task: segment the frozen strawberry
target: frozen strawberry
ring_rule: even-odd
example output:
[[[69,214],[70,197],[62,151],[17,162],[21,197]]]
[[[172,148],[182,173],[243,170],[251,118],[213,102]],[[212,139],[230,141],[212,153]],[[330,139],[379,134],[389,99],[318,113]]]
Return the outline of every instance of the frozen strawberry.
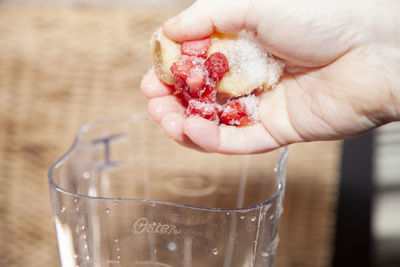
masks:
[[[173,95],[181,102],[182,106],[186,107],[188,106],[188,102],[186,98],[185,97],[183,92],[175,92]]]
[[[180,79],[184,81],[185,81],[187,76],[188,76],[190,71],[193,67],[194,65],[190,57],[183,57],[178,61],[173,63],[171,67],[171,71],[175,78],[176,79]]]
[[[205,62],[204,64],[209,73],[209,76],[217,82],[221,80],[225,74],[229,71],[229,66],[228,61],[226,57],[223,53],[217,52],[212,54],[211,54]]]
[[[197,66],[202,66],[203,64],[204,59],[198,57],[186,56],[182,56],[179,61],[176,62],[172,64],[171,69],[170,69],[175,78],[179,78],[185,81],[191,70],[193,68]]]
[[[181,53],[184,55],[201,57],[206,58],[208,49],[211,44],[211,40],[210,38],[206,38],[206,39],[191,41],[187,41],[182,43],[181,48]]]
[[[199,99],[201,102],[208,103],[215,103],[216,101],[217,90],[216,89],[216,85],[215,81],[211,80],[209,80],[206,84],[204,89]]]
[[[208,120],[209,120],[213,121],[217,119],[218,113],[218,108],[217,104],[213,103],[204,103],[197,100],[190,100],[189,103],[185,113],[187,116],[194,115],[198,115]]]
[[[185,81],[178,77],[175,77],[175,82],[174,87],[175,91],[180,92],[186,91],[187,90],[187,86]]]
[[[186,79],[186,84],[188,85],[190,94],[195,98],[199,98],[201,94],[204,90],[205,89],[206,81],[208,73],[204,66],[205,65],[197,65],[191,69]]]
[[[182,90],[182,95],[186,102],[187,103],[183,106],[188,106],[188,102],[194,98],[190,95],[190,94],[189,92],[184,90],[183,92]]]
[[[178,61],[172,64],[171,71],[175,79],[175,83],[174,87],[176,91],[176,95],[181,101],[186,108],[185,113],[187,116],[194,115],[198,115],[206,119],[213,121],[218,121],[219,117],[223,118],[222,123],[229,125],[245,126],[251,124],[252,120],[246,113],[246,105],[236,100],[232,100],[225,105],[223,109],[216,102],[217,91],[216,84],[229,70],[228,61],[224,54],[218,52],[213,54],[206,60],[200,57],[204,51],[206,54],[210,40],[202,40],[193,42],[185,42],[182,46],[182,53],[184,53]]]
[[[222,109],[219,115],[220,121],[222,123],[227,125],[238,126],[246,126],[250,125],[254,123],[253,121],[247,112],[245,104],[241,103],[239,100],[235,99],[229,101],[223,105]]]

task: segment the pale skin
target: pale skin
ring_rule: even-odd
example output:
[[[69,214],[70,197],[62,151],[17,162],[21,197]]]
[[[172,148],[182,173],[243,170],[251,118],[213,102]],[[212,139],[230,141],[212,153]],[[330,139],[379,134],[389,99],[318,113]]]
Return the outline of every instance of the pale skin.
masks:
[[[158,79],[152,68],[142,80],[141,87],[143,94],[149,98],[148,112],[152,119],[160,123],[165,133],[180,144],[199,150],[229,154],[246,154],[266,152],[292,143],[325,140],[336,140],[358,135],[387,123],[400,120],[400,1],[396,0],[252,0],[200,0],[177,16],[167,21],[163,27],[164,33],[170,38],[179,42],[203,38],[215,32],[228,33],[237,32],[243,29],[254,32],[266,50],[282,60],[287,66],[283,78],[275,89],[264,94],[259,104],[260,122],[249,127],[218,126],[212,122],[198,117],[184,117],[184,108],[171,94],[171,90]]]

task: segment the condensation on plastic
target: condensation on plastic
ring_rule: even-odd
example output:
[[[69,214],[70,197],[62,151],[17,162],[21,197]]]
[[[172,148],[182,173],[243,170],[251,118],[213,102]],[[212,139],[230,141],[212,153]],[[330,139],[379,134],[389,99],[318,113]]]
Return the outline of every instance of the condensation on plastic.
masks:
[[[257,155],[231,156],[199,152],[182,147],[163,134],[158,125],[141,116],[132,116],[128,118],[106,120],[87,124],[81,128],[71,148],[49,171],[49,180],[61,262],[63,266],[230,266],[273,266],[274,256],[278,240],[277,230],[282,207],[288,149]]]

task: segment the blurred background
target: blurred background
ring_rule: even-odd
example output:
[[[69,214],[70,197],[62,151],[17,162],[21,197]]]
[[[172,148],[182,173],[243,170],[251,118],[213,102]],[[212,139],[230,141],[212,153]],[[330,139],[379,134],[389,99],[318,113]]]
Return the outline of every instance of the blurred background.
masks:
[[[96,119],[146,112],[146,100],[141,94],[139,88],[140,80],[151,65],[149,42],[151,35],[165,20],[191,4],[191,0],[52,0],[0,0],[0,266],[59,266],[55,235],[52,221],[47,179],[47,170],[71,145],[76,132],[82,124]],[[298,267],[359,266],[400,267],[400,123],[394,123],[362,136],[343,142],[318,142],[291,146],[284,211],[280,226],[281,240],[278,249],[276,267]]]

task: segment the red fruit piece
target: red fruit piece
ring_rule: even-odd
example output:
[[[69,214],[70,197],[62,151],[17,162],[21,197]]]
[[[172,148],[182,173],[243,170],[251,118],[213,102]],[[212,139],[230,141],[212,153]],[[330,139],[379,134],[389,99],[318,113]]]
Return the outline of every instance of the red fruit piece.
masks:
[[[217,82],[221,80],[225,74],[229,71],[229,66],[228,61],[226,57],[223,53],[217,52],[212,54],[211,54],[205,62],[204,64],[209,73],[209,76]]]
[[[185,81],[178,77],[175,77],[175,83],[174,85],[175,91],[180,92],[186,91],[187,90],[187,86]]]
[[[204,65],[204,59],[197,57],[193,56],[189,56],[183,55],[180,60],[172,64],[171,71],[175,78],[175,89],[180,92],[185,90],[189,92],[192,98],[198,98],[204,89],[208,73]]]
[[[190,93],[186,91],[182,91],[182,95],[186,102],[184,102],[184,106],[188,107],[186,106],[188,106],[188,102],[194,98],[189,94]]]
[[[197,100],[190,100],[187,108],[185,112],[186,116],[193,115],[198,115],[208,120],[209,120],[213,121],[217,119],[218,111],[218,106],[214,103],[204,103]]]
[[[177,78],[181,79],[185,81],[189,74],[192,69],[197,67],[200,68],[205,68],[203,67],[204,61],[204,59],[197,57],[193,56],[189,56],[183,55],[179,60],[179,61],[173,63],[170,69],[175,78]]]
[[[216,97],[217,93],[216,89],[215,82],[211,80],[210,82],[205,85],[205,88],[200,97],[199,100],[205,103],[215,103],[216,101]]]
[[[219,115],[220,121],[222,123],[227,125],[238,126],[242,127],[243,126],[247,126],[253,124],[254,122],[251,118],[247,113],[246,106],[238,100],[234,99],[229,101],[223,105],[222,110]]]
[[[210,38],[206,38],[206,39],[191,41],[187,41],[182,43],[181,48],[182,55],[195,56],[206,58],[208,49],[211,44],[211,40]]]
[[[182,106],[187,107],[188,105],[188,101],[189,101],[185,95],[185,92],[187,95],[187,92],[185,91],[181,92],[175,92],[173,95],[181,102]]]
[[[184,56],[186,57],[181,57],[179,61],[173,63],[170,69],[172,73],[176,79],[180,79],[184,81],[185,81],[190,71],[194,66],[195,65],[194,62],[195,62],[197,58],[195,58]]]
[[[199,98],[206,85],[207,71],[203,65],[196,65],[190,70],[188,75],[186,79],[186,84],[188,85],[190,94],[195,98]]]

